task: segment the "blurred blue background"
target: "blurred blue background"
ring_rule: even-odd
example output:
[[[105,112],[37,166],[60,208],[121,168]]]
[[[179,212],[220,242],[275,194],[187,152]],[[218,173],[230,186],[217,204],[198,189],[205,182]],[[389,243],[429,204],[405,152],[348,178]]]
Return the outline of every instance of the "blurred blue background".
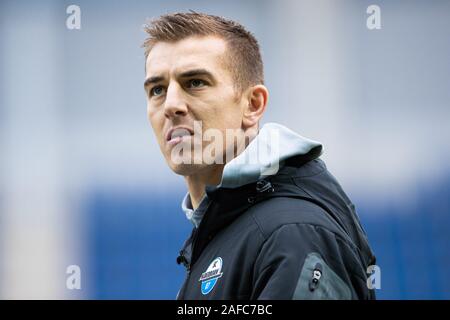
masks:
[[[141,45],[145,38],[142,27],[146,20],[170,12],[192,10],[219,15],[239,21],[255,34],[261,45],[270,100],[263,122],[279,122],[305,136],[323,142],[323,159],[355,204],[381,268],[381,289],[376,291],[379,299],[450,299],[450,125],[450,1],[336,1],[332,0],[166,1],[6,1],[0,1],[0,298],[135,299],[174,299],[184,277],[184,269],[175,263],[176,256],[191,228],[179,206],[185,191],[184,181],[167,168],[146,118],[146,103],[143,89],[144,59]],[[66,268],[70,265],[81,266],[82,290],[68,290]],[[66,29],[67,8],[72,3],[81,8],[81,30]],[[380,6],[381,29],[367,29],[367,7],[373,4]]]

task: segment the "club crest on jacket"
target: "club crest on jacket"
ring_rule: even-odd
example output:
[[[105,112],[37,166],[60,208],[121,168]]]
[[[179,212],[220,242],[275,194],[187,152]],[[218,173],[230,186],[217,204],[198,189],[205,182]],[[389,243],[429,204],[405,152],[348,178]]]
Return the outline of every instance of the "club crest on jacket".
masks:
[[[203,272],[199,280],[201,283],[201,291],[203,295],[207,295],[212,290],[223,273],[221,272],[222,268],[223,262],[221,257],[217,257],[210,264],[205,272]]]

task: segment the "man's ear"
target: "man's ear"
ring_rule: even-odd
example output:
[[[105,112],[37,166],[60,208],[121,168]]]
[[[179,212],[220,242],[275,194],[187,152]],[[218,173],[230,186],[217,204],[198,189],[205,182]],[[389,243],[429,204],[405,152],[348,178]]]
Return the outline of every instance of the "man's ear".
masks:
[[[244,130],[251,127],[255,126],[259,121],[262,117],[267,105],[269,94],[268,89],[263,85],[256,85],[251,87],[247,90],[245,102],[246,104],[244,107],[242,125]]]

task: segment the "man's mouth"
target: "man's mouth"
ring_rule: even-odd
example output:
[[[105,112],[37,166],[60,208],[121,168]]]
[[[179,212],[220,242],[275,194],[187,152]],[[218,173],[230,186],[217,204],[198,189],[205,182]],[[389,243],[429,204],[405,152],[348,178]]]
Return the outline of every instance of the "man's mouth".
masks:
[[[177,128],[173,128],[169,130],[166,136],[166,141],[167,141],[169,145],[175,145],[182,141],[185,137],[189,137],[193,135],[193,130],[183,127],[179,127]]]

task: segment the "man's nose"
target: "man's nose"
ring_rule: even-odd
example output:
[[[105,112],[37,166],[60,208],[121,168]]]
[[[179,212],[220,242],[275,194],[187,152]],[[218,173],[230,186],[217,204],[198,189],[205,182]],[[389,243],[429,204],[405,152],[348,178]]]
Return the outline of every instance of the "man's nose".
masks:
[[[183,95],[182,88],[178,84],[174,83],[169,85],[167,89],[165,103],[164,108],[166,117],[182,116],[187,114],[187,105]]]

